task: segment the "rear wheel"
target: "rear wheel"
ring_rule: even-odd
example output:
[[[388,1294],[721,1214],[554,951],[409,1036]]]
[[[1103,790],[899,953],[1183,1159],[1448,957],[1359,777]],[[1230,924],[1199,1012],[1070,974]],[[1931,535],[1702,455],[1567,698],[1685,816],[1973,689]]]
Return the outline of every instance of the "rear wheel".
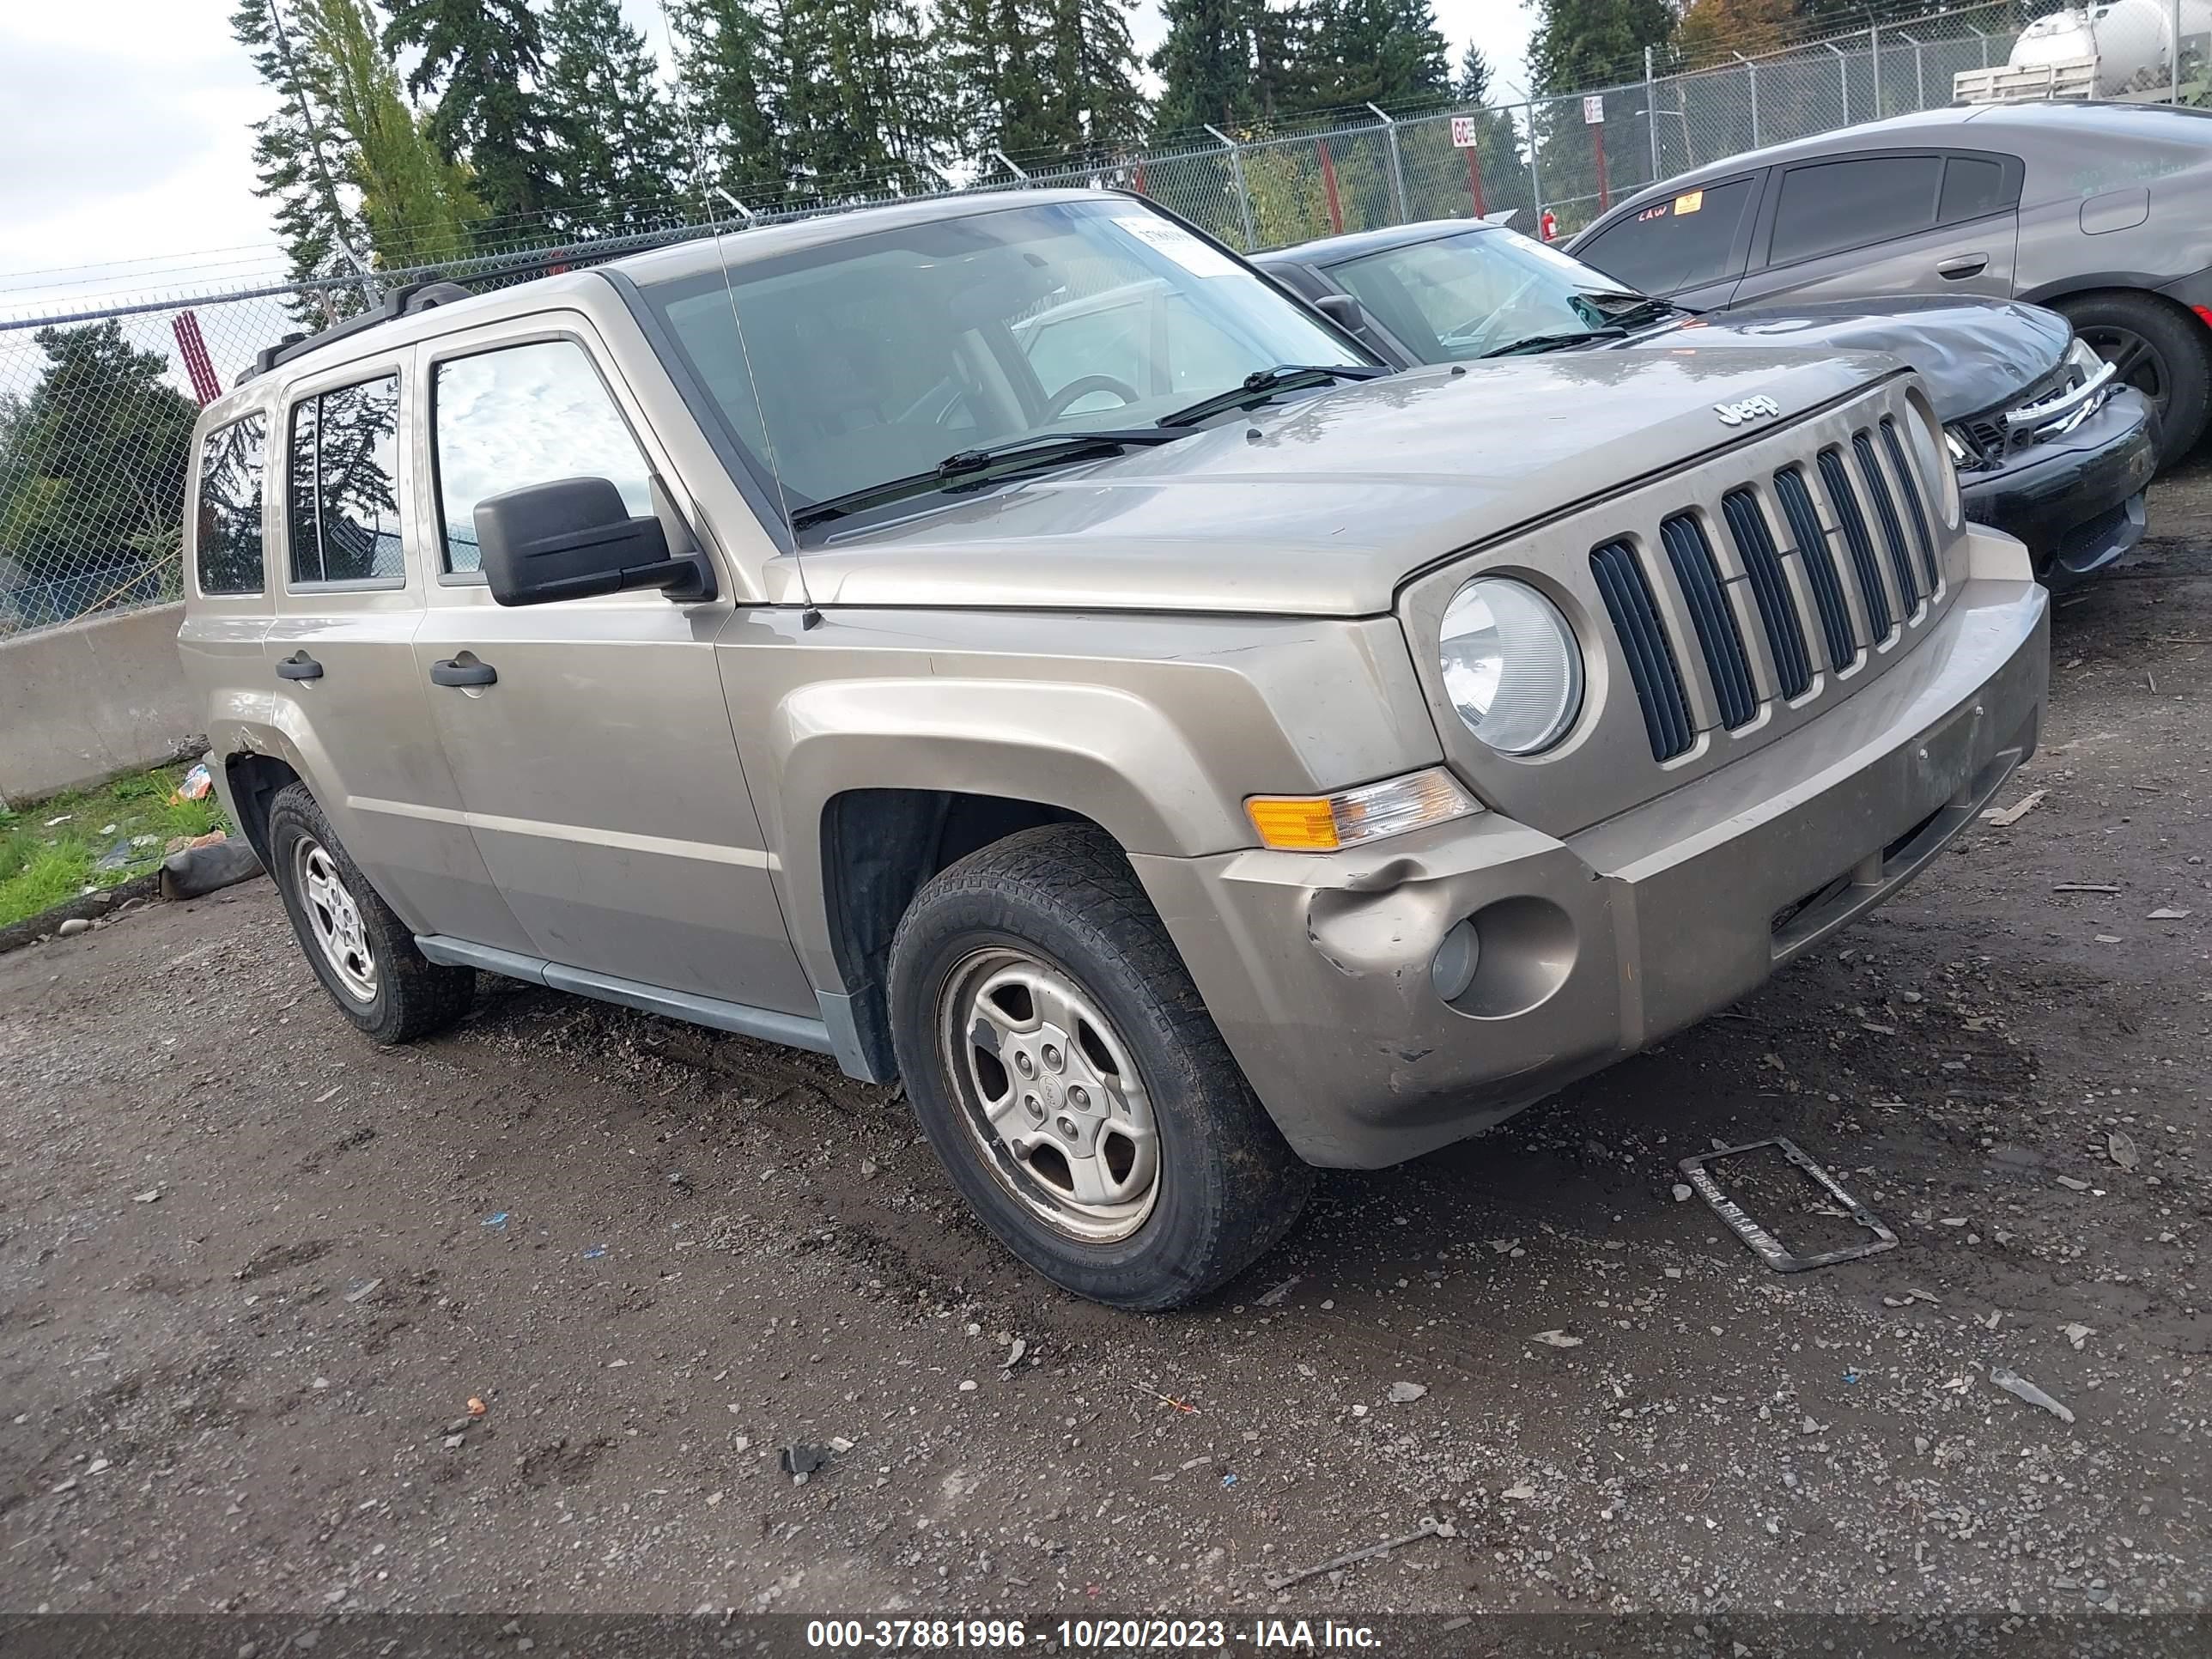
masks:
[[[2212,395],[2212,335],[2203,324],[2168,302],[2139,292],[2116,290],[2087,295],[2059,305],[2082,340],[2116,368],[2116,380],[2140,390],[2159,414],[2161,468],[2172,465],[2191,452],[2204,432]]]
[[[294,782],[279,790],[270,805],[267,830],[270,867],[309,964],[346,1018],[373,1039],[387,1045],[410,1042],[446,1028],[467,1013],[473,998],[474,970],[433,964],[416,949],[411,933],[378,895],[334,835],[319,804],[304,783]]]
[[[1240,1273],[1286,1231],[1310,1188],[1311,1171],[1290,1152],[1229,1053],[1126,858],[1098,830],[1057,824],[1020,833],[970,855],[925,884],[905,914],[892,947],[890,984],[893,1030],[902,1073],[922,1127],[957,1186],[992,1231],[1029,1265],[1065,1289],[1118,1307],[1155,1311],[1191,1301]]]

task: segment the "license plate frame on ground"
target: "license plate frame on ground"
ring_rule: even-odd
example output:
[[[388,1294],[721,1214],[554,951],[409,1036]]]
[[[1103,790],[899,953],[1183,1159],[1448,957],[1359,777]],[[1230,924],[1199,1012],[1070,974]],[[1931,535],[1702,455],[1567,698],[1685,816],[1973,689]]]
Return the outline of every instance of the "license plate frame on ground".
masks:
[[[1814,1160],[1788,1138],[1778,1136],[1714,1150],[1680,1160],[1678,1166],[1686,1182],[1762,1261],[1776,1273],[1794,1273],[1860,1259],[1896,1248],[1899,1237]],[[1771,1148],[1780,1151],[1784,1158],[1832,1199],[1849,1218],[1874,1236],[1870,1240],[1831,1250],[1804,1255],[1793,1252],[1730,1198],[1708,1166],[1719,1161]]]

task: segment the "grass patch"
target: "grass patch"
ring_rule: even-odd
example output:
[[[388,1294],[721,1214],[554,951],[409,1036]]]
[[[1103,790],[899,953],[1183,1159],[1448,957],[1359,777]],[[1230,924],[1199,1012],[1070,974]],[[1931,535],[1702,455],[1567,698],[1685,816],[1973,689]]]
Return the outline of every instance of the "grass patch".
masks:
[[[225,825],[221,806],[212,795],[196,802],[169,799],[190,768],[178,764],[127,775],[95,789],[69,793],[0,814],[0,927],[25,919],[100,887],[114,885],[155,867],[173,837],[195,837]]]

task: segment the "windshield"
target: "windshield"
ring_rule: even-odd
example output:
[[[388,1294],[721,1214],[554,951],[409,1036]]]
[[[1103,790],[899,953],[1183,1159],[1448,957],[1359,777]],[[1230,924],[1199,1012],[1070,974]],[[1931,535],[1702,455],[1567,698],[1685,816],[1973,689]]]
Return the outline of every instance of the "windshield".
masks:
[[[906,225],[748,260],[746,233],[728,239],[729,264],[640,286],[688,368],[720,412],[745,458],[796,518],[811,505],[938,468],[948,458],[1022,441],[1146,426],[1280,364],[1358,365],[1365,362],[1327,327],[1241,264],[1139,202],[1110,196],[1096,202],[1031,204]]]
[[[1470,359],[1533,337],[1586,334],[1611,326],[1615,319],[1646,304],[1644,297],[1603,274],[1540,242],[1505,228],[1487,228],[1391,249],[1328,267],[1328,274],[1414,355],[1426,362]]]

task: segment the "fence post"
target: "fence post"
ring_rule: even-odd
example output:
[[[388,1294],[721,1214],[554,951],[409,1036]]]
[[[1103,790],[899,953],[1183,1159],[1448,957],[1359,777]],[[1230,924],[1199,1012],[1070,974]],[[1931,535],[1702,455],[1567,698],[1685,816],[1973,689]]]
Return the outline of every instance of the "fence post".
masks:
[[[1989,39],[1986,33],[1974,27],[1970,23],[1961,25],[1977,38],[1979,48],[1980,67],[1985,70],[1990,67],[1989,58]]]
[[[1924,110],[1929,107],[1925,94],[1924,69],[1922,45],[1914,36],[1900,33],[1900,37],[1912,46],[1915,69],[1916,110]]]
[[[1538,161],[1539,134],[1534,116],[1535,103],[1532,100],[1524,106],[1528,113],[1528,168],[1532,184],[1533,215],[1540,232],[1544,212],[1544,207]]]
[[[988,153],[1006,167],[1018,181],[1025,182],[1030,178],[1027,172],[1011,160],[1001,149],[994,148]]]
[[[1324,190],[1326,206],[1333,235],[1341,235],[1344,231],[1344,221],[1337,180],[1327,138],[1320,136],[1315,141]]]
[[[1849,84],[1847,58],[1842,50],[1831,42],[1822,42],[1836,56],[1838,66],[1839,87],[1842,100],[1841,125],[1850,125]]]
[[[1406,200],[1397,123],[1373,102],[1368,102],[1366,107],[1376,114],[1383,123],[1390,165],[1393,212],[1396,220],[1403,223],[1409,217]]]
[[[1745,68],[1747,76],[1750,112],[1750,147],[1755,149],[1761,146],[1756,63],[1739,52],[1732,53]]]
[[[2178,106],[2179,102],[2181,45],[2181,0],[2170,0],[2169,17],[2170,34],[2170,84],[2169,102]]]
[[[1243,251],[1249,252],[1256,250],[1257,239],[1252,208],[1238,145],[1218,129],[1208,124],[1203,129],[1218,140],[1227,150],[1233,183],[1236,191],[1243,237]]]
[[[1653,47],[1648,44],[1644,48],[1644,76],[1650,161],[1650,181],[1656,182],[1661,177],[1661,148],[1656,123],[1656,84]]]
[[[1875,119],[1881,118],[1884,110],[1881,70],[1881,53],[1877,26],[1870,21],[1869,27],[1871,76],[1873,93],[1873,115]]]

